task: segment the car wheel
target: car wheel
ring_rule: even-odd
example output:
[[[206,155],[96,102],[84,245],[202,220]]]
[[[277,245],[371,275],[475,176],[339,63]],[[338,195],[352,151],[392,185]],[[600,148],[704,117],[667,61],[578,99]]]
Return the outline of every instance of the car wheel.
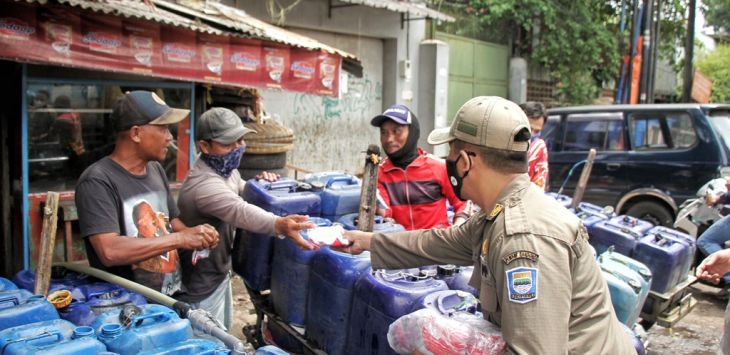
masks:
[[[671,228],[673,224],[673,215],[667,208],[658,203],[650,201],[642,201],[631,206],[626,212],[627,215],[648,221],[655,225],[660,225]]]

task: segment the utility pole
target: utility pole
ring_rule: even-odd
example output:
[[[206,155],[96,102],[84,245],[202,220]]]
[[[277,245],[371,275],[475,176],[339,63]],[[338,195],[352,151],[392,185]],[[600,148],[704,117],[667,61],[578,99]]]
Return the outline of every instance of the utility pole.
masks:
[[[654,0],[645,0],[644,7],[645,9],[644,14],[645,18],[643,22],[644,31],[643,34],[642,61],[639,88],[639,103],[649,103],[648,93],[650,72],[651,70],[652,49],[655,45],[654,41],[652,37],[654,7],[653,6]]]
[[[691,102],[691,93],[693,81],[693,62],[694,44],[695,28],[696,6],[696,0],[689,0],[689,13],[687,35],[685,46],[685,61],[683,87],[683,93],[682,102]]]

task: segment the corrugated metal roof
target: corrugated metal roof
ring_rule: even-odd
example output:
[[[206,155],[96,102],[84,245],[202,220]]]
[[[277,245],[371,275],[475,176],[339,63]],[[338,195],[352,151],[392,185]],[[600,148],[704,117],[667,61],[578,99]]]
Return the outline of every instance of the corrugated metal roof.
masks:
[[[155,5],[173,11],[193,16],[205,22],[222,26],[245,34],[250,37],[271,41],[291,46],[313,50],[320,50],[339,55],[344,58],[360,62],[358,58],[354,55],[322,43],[314,39],[275,26],[248,15],[245,11],[216,2],[210,1],[187,0],[174,2],[163,0],[152,0]]]
[[[186,28],[194,31],[220,35],[226,34],[224,32],[211,26],[194,21],[190,19],[150,5],[140,0],[56,0],[62,4],[66,4],[75,7],[79,7],[83,9],[121,17],[143,19],[174,26]],[[38,3],[47,3],[43,0]]]
[[[429,8],[424,3],[415,3],[408,0],[337,0],[344,3],[361,5],[376,8],[383,8],[391,11],[410,14],[416,16],[420,16],[448,22],[454,22],[456,18]]]
[[[285,45],[313,50],[321,50],[341,56],[347,62],[344,68],[356,75],[362,70],[360,60],[354,55],[327,45],[305,36],[275,26],[247,15],[244,11],[218,3],[189,0],[182,4],[178,4],[162,0],[154,0],[150,3],[140,0],[54,0],[59,3],[92,11],[120,17],[143,19],[173,26],[186,28],[195,31],[218,35],[235,35],[280,43]],[[16,0],[32,3],[47,4],[49,0]],[[214,25],[223,26],[226,30],[219,29]],[[194,19],[183,15],[194,16]]]

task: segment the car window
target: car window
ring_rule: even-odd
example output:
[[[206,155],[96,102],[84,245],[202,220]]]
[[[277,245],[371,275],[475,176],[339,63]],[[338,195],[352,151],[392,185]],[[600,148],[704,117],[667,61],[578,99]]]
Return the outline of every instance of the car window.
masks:
[[[724,113],[718,115],[712,114],[710,117],[710,121],[715,130],[722,138],[727,148],[730,149],[730,114],[727,114],[727,112],[722,112]]]
[[[693,126],[691,117],[686,113],[673,113],[666,116],[667,123],[671,137],[672,146],[675,148],[688,148],[694,145],[697,141],[697,137]]]
[[[668,148],[662,130],[660,118],[652,117],[634,117],[632,116],[630,120],[630,128],[633,146],[637,150]]]
[[[566,124],[563,150],[568,151],[586,151],[593,148],[599,151],[614,150],[624,150],[624,134],[622,121],[622,117],[620,113],[598,113],[596,114],[571,114],[566,119]]]
[[[549,115],[540,133],[540,137],[544,140],[547,146],[549,151],[553,151],[560,150],[562,146],[562,139],[561,134],[562,132],[560,122],[560,115]]]
[[[698,140],[691,117],[687,112],[665,112],[661,113],[639,113],[630,115],[629,126],[633,149],[638,150],[665,149],[681,149],[688,148],[694,145]]]

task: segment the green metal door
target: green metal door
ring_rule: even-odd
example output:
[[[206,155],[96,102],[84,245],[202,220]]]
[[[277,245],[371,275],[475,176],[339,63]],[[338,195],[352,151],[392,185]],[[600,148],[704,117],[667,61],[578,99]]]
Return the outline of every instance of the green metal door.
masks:
[[[504,97],[508,95],[509,52],[507,46],[467,38],[448,34],[441,32],[436,32],[436,38],[447,43],[449,47],[448,116],[448,120],[450,124],[459,107],[470,98],[477,96],[491,95]]]

